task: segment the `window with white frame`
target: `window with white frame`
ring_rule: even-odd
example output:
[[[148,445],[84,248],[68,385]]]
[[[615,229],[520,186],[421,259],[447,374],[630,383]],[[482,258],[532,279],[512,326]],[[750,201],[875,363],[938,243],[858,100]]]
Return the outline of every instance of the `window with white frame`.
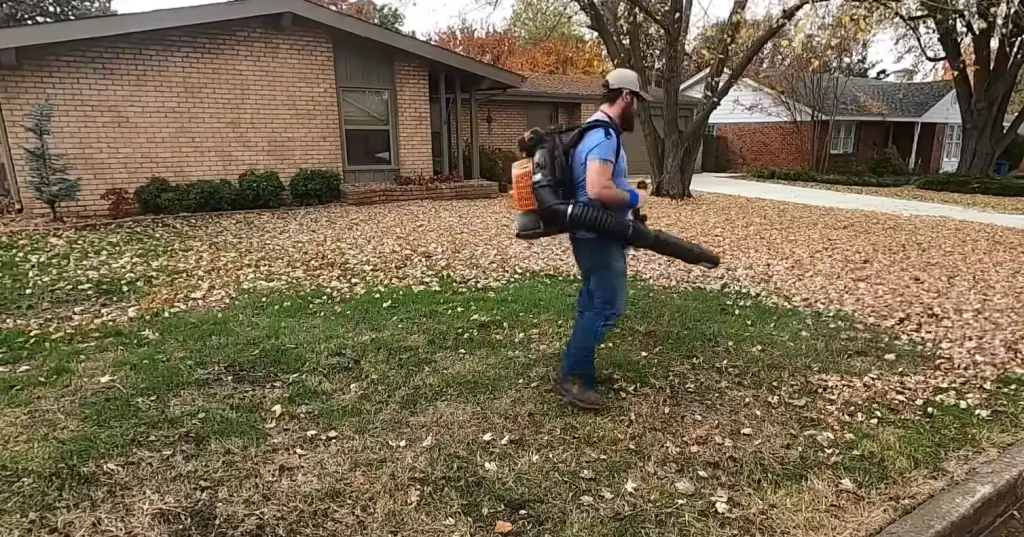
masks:
[[[848,154],[854,152],[854,146],[856,130],[856,123],[852,122],[836,122],[833,126],[833,130],[830,151],[833,154]]]
[[[344,147],[347,166],[353,168],[368,168],[391,167],[396,165],[393,148],[395,140],[393,109],[391,101],[392,92],[388,90],[345,88],[341,90],[342,112],[342,121],[344,133]]]
[[[705,134],[713,135],[717,135],[717,124],[707,124],[705,128]]]
[[[962,125],[950,124],[946,126],[945,136],[945,140],[943,152],[943,159],[949,161],[959,161],[961,153],[962,143]]]

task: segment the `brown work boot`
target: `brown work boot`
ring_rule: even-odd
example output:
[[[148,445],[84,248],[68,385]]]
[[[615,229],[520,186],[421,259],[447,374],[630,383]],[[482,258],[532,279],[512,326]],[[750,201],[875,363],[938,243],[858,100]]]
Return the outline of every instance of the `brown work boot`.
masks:
[[[572,381],[567,379],[563,379],[561,370],[556,368],[551,375],[552,380],[560,394],[564,397],[568,397],[572,391],[573,385]]]
[[[597,411],[603,409],[603,404],[600,398],[593,389],[589,389],[583,388],[578,382],[573,382],[570,393],[565,396],[565,401],[581,409]]]

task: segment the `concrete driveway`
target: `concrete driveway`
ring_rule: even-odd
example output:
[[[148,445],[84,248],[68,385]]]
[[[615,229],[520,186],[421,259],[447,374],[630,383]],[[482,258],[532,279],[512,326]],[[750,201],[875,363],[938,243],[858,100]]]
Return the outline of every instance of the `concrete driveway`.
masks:
[[[743,180],[734,175],[728,174],[702,173],[694,176],[692,187],[693,191],[716,193],[782,201],[818,206],[871,211],[905,215],[930,216],[943,217],[1024,229],[1024,215],[1017,215],[993,213],[948,205],[839,192]]]

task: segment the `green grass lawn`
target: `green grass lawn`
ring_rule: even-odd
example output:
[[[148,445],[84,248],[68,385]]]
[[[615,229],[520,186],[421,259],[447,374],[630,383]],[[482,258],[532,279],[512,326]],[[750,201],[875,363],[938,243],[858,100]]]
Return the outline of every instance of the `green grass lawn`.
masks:
[[[670,291],[634,283],[627,317],[599,354],[599,369],[609,375],[598,388],[608,407],[599,414],[580,413],[558,400],[549,381],[574,313],[575,281],[534,279],[497,291],[455,289],[421,292],[386,288],[347,301],[320,294],[248,297],[221,311],[178,313],[59,340],[11,331],[0,334],[0,524],[16,534],[253,535],[488,535],[500,520],[514,525],[514,535],[863,535],[909,507],[897,505],[920,484],[948,477],[946,462],[1010,440],[1022,424],[1016,379],[1006,378],[988,416],[937,401],[844,400],[822,391],[817,375],[897,376],[926,371],[934,356],[884,333],[867,330],[844,316],[784,308],[741,293],[704,290]]]

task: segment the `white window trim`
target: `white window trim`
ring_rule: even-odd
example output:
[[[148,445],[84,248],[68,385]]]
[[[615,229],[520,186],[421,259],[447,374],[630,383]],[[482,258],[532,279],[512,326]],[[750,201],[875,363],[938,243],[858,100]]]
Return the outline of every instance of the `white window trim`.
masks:
[[[717,124],[715,124],[707,123],[705,129],[705,134],[716,135],[717,135]]]
[[[838,121],[833,123],[832,136],[830,142],[830,154],[853,154],[855,150],[856,135],[858,126],[856,122]]]
[[[338,87],[339,107],[339,112],[341,123],[343,150],[345,169],[356,171],[369,170],[392,170],[398,168],[397,149],[398,138],[394,100],[396,95],[396,90],[388,88],[365,87],[357,86]],[[345,126],[343,108],[344,94],[345,90],[352,91],[382,92],[388,95],[389,104],[388,109],[390,123],[386,126],[371,126],[357,125]],[[390,157],[391,163],[386,165],[350,165],[348,152],[349,146],[346,133],[349,130],[385,130],[389,132],[390,142]]]
[[[947,161],[959,161],[962,149],[962,125],[958,124],[947,124],[944,137],[943,154],[943,159]]]

